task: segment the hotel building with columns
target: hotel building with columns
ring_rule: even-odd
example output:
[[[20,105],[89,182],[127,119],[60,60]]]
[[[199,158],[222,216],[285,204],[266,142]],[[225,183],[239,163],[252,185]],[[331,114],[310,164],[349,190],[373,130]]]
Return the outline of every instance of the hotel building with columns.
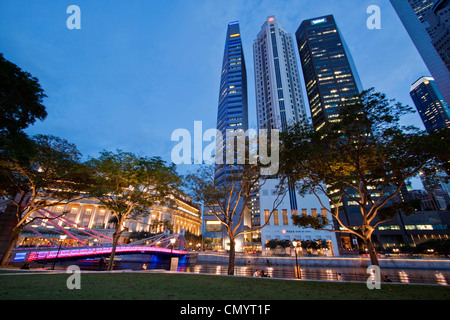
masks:
[[[173,233],[178,234],[182,229],[197,236],[201,234],[202,217],[200,205],[193,203],[189,197],[178,197],[170,196],[174,202],[172,206],[156,204],[148,208],[149,213],[135,219],[127,220],[124,226],[127,232],[123,233],[123,238],[127,238],[132,232],[140,232],[159,233],[165,231],[162,224],[156,228],[152,228],[152,224],[156,221],[168,221],[173,227]],[[65,212],[62,217],[75,223],[81,228],[93,229],[106,235],[111,236],[114,231],[114,225],[110,220],[113,215],[110,210],[100,204],[98,200],[93,198],[87,198],[82,200],[49,206],[48,210],[59,216]],[[44,233],[51,234],[53,229],[58,228],[54,224],[42,219],[36,219],[30,226],[33,232],[26,231],[22,234],[22,238],[28,238],[27,244],[22,241],[22,245],[42,245],[45,243],[38,243],[43,239],[37,239],[36,234]],[[57,219],[52,222],[56,223],[61,227],[67,228],[67,224],[64,224],[62,220]]]

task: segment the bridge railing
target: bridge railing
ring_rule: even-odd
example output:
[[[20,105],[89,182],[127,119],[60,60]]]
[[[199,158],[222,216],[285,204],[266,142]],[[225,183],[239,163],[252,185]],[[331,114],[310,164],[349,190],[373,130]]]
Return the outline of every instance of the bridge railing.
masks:
[[[51,211],[46,209],[42,209],[37,211],[40,216],[39,218],[50,224],[59,232],[75,240],[82,247],[61,247],[49,237],[44,235],[31,227],[27,227],[28,230],[47,240],[56,246],[52,248],[15,248],[16,251],[24,249],[29,252],[26,260],[28,261],[63,258],[110,254],[112,250],[112,238],[102,233],[83,226],[73,221]],[[166,233],[158,234],[153,236],[126,244],[119,242],[115,253],[138,252],[170,253],[176,255],[183,255],[187,253],[186,248],[186,240],[182,231],[180,234],[172,234]],[[86,237],[97,241],[96,246],[88,246]],[[85,237],[81,237],[78,233],[85,235]]]
[[[88,248],[70,248],[58,250],[49,250],[33,251],[29,252],[26,260],[29,262],[33,261],[42,260],[47,260],[69,258],[84,257],[106,255],[110,254],[112,250],[112,247],[90,247]],[[116,249],[116,253],[133,253],[140,252],[144,253],[165,254],[175,255],[179,256],[187,254],[187,251],[183,250],[165,248],[146,246],[118,246]]]

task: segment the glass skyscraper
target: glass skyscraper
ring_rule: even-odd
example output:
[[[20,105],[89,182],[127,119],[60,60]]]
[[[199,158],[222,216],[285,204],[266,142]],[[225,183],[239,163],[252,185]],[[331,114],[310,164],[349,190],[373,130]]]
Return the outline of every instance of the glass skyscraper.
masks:
[[[425,126],[427,131],[431,133],[444,128],[450,128],[450,112],[449,107],[437,87],[433,78],[429,77],[421,77],[412,85],[410,94],[414,103]]]
[[[430,27],[429,28],[433,35],[432,39],[432,43],[449,71],[450,71],[450,0],[438,0],[434,5],[426,17]]]
[[[223,163],[216,163],[215,168],[215,184],[218,186],[225,186],[231,181],[230,176],[240,172],[242,167],[237,162],[236,158],[233,163],[226,162],[227,135],[227,131],[232,130],[244,132],[248,130],[248,107],[246,67],[245,62],[241,37],[239,22],[235,21],[228,24],[221,74],[218,104],[217,126],[217,130],[221,132],[223,140],[222,146],[215,146],[223,150],[216,149],[216,162],[218,159],[218,154],[223,157]],[[212,248],[226,249],[230,242],[225,228],[213,213],[206,208],[203,217],[205,228],[204,238],[211,242]],[[244,238],[243,235],[236,237],[236,251],[239,252],[243,250],[244,242]],[[238,203],[235,210],[236,213],[233,218],[233,224],[239,224],[239,214],[242,208],[242,203]],[[249,210],[245,210],[244,223],[245,225],[249,219]],[[242,223],[237,230],[240,232],[245,228]],[[219,211],[218,204],[216,210]]]
[[[248,108],[247,85],[247,78],[245,61],[240,31],[239,22],[235,21],[228,24],[222,68],[220,86],[217,122],[217,129],[221,132],[224,139],[222,154],[223,156],[223,164],[217,164],[215,178],[216,184],[221,185],[227,181],[227,176],[234,170],[239,168],[226,162],[226,130],[240,130],[244,131],[248,130]]]
[[[361,82],[349,50],[340,32],[332,15],[330,15],[302,21],[296,33],[296,38],[311,112],[312,120],[315,129],[319,130],[329,121],[336,121],[340,110],[340,106],[343,102],[352,100],[354,96],[358,94],[363,90]]]
[[[311,113],[314,128],[317,132],[328,122],[338,121],[341,106],[345,102],[352,101],[363,89],[350,52],[339,29],[333,16],[329,15],[303,21],[296,32],[296,37]],[[352,204],[348,197],[343,197],[339,215],[342,221],[350,225],[358,225],[361,216],[359,206]],[[354,247],[357,240],[353,234],[337,234],[340,249],[350,249]],[[335,228],[339,227],[335,220]]]
[[[390,0],[391,3],[418,51],[447,103],[450,103],[450,71],[437,49],[433,43],[436,39],[436,44],[440,46],[442,41],[450,38],[445,38],[445,34],[448,34],[448,29],[444,32],[435,26],[430,25],[430,18],[440,12],[448,16],[449,9],[442,8],[445,4],[448,8],[448,2],[437,0]],[[448,27],[448,21],[441,21]],[[435,21],[438,17],[434,17],[431,21]],[[449,42],[444,46],[448,48]],[[444,16],[440,16],[442,19]]]

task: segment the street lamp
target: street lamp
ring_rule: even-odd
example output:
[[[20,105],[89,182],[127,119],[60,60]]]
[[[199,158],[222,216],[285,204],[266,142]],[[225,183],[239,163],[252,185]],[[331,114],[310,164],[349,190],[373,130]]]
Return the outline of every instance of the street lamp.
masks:
[[[54,270],[55,265],[61,249],[62,243],[62,241],[66,239],[67,235],[63,234],[65,235],[60,235],[59,238],[60,238],[59,247],[53,263],[52,270]]]
[[[173,255],[173,248],[176,241],[176,240],[177,239],[173,238],[169,240],[172,245],[170,259],[170,271],[177,271],[178,265],[178,258],[174,258]]]
[[[177,239],[174,238],[170,239],[170,242],[172,246],[171,249],[171,256],[173,252],[173,247],[176,241],[176,240]]]
[[[295,271],[297,279],[298,278],[300,278],[300,271],[298,265],[297,252],[297,248],[298,242],[294,240],[292,243],[292,244],[294,248],[295,255],[296,261],[296,267]]]

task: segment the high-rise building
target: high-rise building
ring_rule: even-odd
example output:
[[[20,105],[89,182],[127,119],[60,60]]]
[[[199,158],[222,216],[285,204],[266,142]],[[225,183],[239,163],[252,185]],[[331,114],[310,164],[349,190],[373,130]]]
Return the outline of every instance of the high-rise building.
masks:
[[[432,39],[432,43],[449,71],[450,71],[450,0],[438,0],[433,6],[426,17],[433,35]],[[446,102],[450,103],[449,101]]]
[[[264,23],[253,44],[257,117],[258,129],[277,129],[281,131],[286,130],[288,126],[308,122],[304,102],[301,82],[295,47],[292,35],[286,31],[278,20],[273,16],[269,16]],[[269,223],[258,233],[252,235],[254,239],[260,239],[261,251],[266,252],[266,243],[271,240],[326,240],[330,246],[327,254],[337,254],[336,239],[334,235],[327,231],[321,231],[309,229],[302,230],[292,224],[292,216],[298,214],[300,208],[303,214],[313,215],[318,213],[327,215],[326,211],[321,209],[320,203],[314,195],[302,196],[296,194],[294,186],[290,185],[288,192],[273,212]],[[252,227],[258,227],[264,225],[273,208],[276,197],[273,192],[280,181],[272,177],[261,182],[252,198]],[[255,249],[257,250],[256,241],[249,239]],[[326,218],[331,222],[331,216]]]
[[[360,94],[363,88],[350,52],[339,29],[333,16],[329,15],[302,21],[296,33],[297,43],[311,112],[314,129],[318,131],[328,122],[338,121],[338,117],[343,103],[347,103],[357,99],[356,95]],[[361,214],[359,206],[354,204],[348,197],[343,197],[339,215],[341,220],[348,225],[360,225]],[[354,235],[340,233],[336,235],[339,248],[343,253],[348,249],[356,249],[358,239]],[[339,224],[333,219],[335,228],[339,228]]]
[[[296,49],[291,35],[282,26],[279,21],[272,16],[267,18],[255,40],[253,46],[255,74],[256,99],[257,105],[258,128],[276,128],[282,131],[286,126],[301,122],[306,121],[306,112],[302,95],[302,90],[299,71],[296,56]]]
[[[438,0],[390,0],[391,3],[418,51],[429,71],[434,79],[446,102],[450,104],[450,68],[446,65],[445,54],[449,55],[449,50],[448,21],[445,20],[450,11],[448,1]]]
[[[227,131],[233,130],[244,132],[248,130],[248,112],[247,81],[246,68],[242,43],[239,22],[235,21],[228,24],[221,74],[217,121],[217,128],[221,133],[224,140],[222,146],[222,150],[216,150],[216,154],[218,153],[223,156],[223,163],[215,164],[215,184],[218,186],[226,186],[231,180],[231,176],[240,173],[241,169],[236,158],[233,163],[228,163],[226,158],[228,145],[235,145],[227,143]],[[215,249],[228,249],[229,241],[225,228],[211,211],[209,207],[204,213],[204,217],[205,229],[204,238],[208,240]],[[241,200],[237,205],[236,212],[233,222],[239,224],[239,214],[243,205]],[[236,238],[236,251],[242,251],[244,243],[243,236]],[[245,210],[244,224],[249,220],[249,210]],[[244,226],[241,222],[238,231],[242,231]],[[216,212],[220,210],[217,204]]]
[[[226,139],[226,130],[248,130],[248,112],[247,81],[246,68],[240,31],[239,22],[235,21],[228,24],[222,68],[220,86],[217,122],[217,129],[221,132],[224,139]],[[218,185],[225,183],[232,170],[236,169],[233,165],[225,162],[227,141],[224,140],[222,154],[224,159],[223,164],[216,165],[216,174],[215,178]]]
[[[450,110],[441,93],[438,89],[433,78],[429,77],[420,77],[411,87],[410,94],[415,105],[424,124],[427,131],[431,133],[444,128],[450,128]]]
[[[328,121],[336,121],[342,103],[351,100],[362,91],[362,85],[349,50],[332,14],[303,21],[296,32],[296,37],[311,113],[313,125],[316,130],[320,130]]]
[[[307,121],[303,97],[300,77],[295,48],[292,35],[288,33],[274,16],[269,16],[254,41],[253,47],[254,61],[257,116],[258,129],[277,129],[281,131],[285,130],[288,126]],[[291,210],[297,210],[296,198],[294,189],[290,187]]]

